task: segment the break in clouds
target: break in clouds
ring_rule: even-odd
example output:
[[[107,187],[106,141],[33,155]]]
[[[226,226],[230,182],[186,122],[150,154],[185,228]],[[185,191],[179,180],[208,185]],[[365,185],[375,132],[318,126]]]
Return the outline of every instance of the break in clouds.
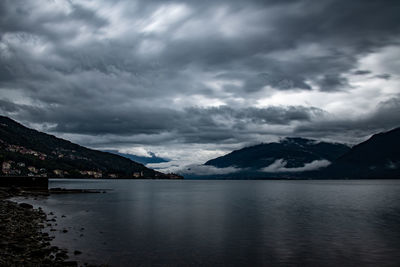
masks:
[[[274,0],[266,1],[115,1],[107,0],[55,1],[39,0],[35,1],[3,0],[0,4],[0,112],[29,126],[98,149],[113,149],[142,156],[153,152],[158,156],[171,159],[168,163],[155,164],[150,167],[168,170],[178,169],[187,164],[200,163],[245,145],[275,140],[285,136],[297,136],[353,143],[363,140],[373,133],[400,126],[400,37],[400,1],[329,0],[317,1]]]

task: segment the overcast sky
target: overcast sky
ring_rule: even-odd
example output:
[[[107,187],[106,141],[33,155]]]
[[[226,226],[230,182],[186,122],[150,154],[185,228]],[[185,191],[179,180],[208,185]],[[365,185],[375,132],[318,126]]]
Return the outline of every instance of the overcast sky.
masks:
[[[161,1],[151,0],[136,1],[94,0],[69,1],[53,0],[0,0],[0,113],[27,125],[86,146],[99,149],[114,149],[139,155],[147,155],[150,151],[159,156],[170,158],[172,162],[151,166],[166,170],[178,169],[187,164],[200,163],[246,145],[273,140],[286,136],[296,136],[353,143],[365,140],[370,134],[400,126],[400,0],[317,0],[303,1],[287,0]]]

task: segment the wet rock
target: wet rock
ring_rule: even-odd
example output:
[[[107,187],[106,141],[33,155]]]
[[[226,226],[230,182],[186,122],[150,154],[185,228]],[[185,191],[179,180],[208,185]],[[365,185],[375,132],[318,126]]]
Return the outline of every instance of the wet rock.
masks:
[[[35,251],[31,251],[30,255],[33,257],[45,257],[47,255],[46,251],[42,250],[33,250]]]
[[[44,265],[46,265],[51,266],[53,263],[54,262],[50,259],[46,259],[43,261]]]
[[[66,261],[62,263],[61,262],[61,266],[78,266],[78,263],[75,261]]]
[[[57,253],[56,253],[55,257],[57,258],[55,259],[67,259],[68,257],[67,253],[66,253],[62,251]]]
[[[32,205],[25,203],[18,204],[4,199],[15,195],[0,189],[0,266],[77,266],[77,263],[72,261],[65,261],[68,257],[66,250],[62,250],[57,247],[51,246],[50,242],[54,237],[42,232],[42,228],[48,225],[46,215],[42,209],[34,209]],[[12,189],[8,191],[20,193],[17,189]]]
[[[33,206],[27,203],[20,203],[19,206],[26,209],[33,209]]]

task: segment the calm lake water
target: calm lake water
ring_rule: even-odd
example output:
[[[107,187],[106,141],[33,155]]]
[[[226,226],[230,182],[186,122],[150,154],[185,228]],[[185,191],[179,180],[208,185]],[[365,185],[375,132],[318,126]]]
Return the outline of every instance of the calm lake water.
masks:
[[[186,265],[268,266],[272,265],[319,266],[349,266],[353,265],[372,266],[400,266],[400,181],[389,180],[343,181],[197,181],[190,180],[174,181],[150,180],[51,180],[50,187],[112,189],[103,194],[74,194],[54,195],[32,202],[57,215],[57,230],[68,229],[68,233],[55,232],[56,238],[53,243],[61,247],[80,250],[83,254],[72,258],[83,262],[108,264],[112,266],[153,265]]]

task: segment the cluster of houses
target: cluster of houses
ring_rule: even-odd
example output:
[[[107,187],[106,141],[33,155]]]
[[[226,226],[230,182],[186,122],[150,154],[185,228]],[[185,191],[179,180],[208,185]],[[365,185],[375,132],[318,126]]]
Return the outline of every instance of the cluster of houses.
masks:
[[[38,168],[34,166],[28,166],[23,162],[17,162],[9,160],[2,162],[1,167],[1,176],[17,176],[40,177],[67,177],[71,174],[67,171],[58,169],[52,170],[48,170],[45,168]],[[118,174],[112,173],[104,173],[98,170],[84,170],[79,172],[83,177],[98,178],[119,178]],[[132,178],[140,179],[141,178],[145,178],[145,173],[142,171],[138,172],[132,172]],[[176,174],[171,173],[166,175],[169,179],[181,179],[182,177]],[[165,175],[160,173],[156,173],[154,178],[164,178]]]
[[[82,160],[88,160],[88,158],[80,156],[79,156],[72,154],[76,152],[77,151],[73,150],[57,149],[56,151],[52,151],[52,155],[53,154],[58,158],[62,159],[63,158],[67,158],[73,160],[79,159]]]
[[[14,145],[7,144],[6,148],[5,148],[7,151],[14,152],[27,155],[32,155],[39,158],[41,160],[45,160],[48,156],[44,153],[33,150],[32,149],[28,149],[22,146]],[[70,150],[65,150],[60,151],[59,150],[51,152],[58,158],[68,158],[73,160],[78,159],[89,160],[85,157],[84,157],[73,155],[73,153],[77,152],[74,150],[68,151]],[[5,143],[3,142],[2,142],[0,143]]]
[[[1,171],[0,176],[17,176],[40,177],[71,177],[72,175],[76,178],[80,177],[95,178],[122,178],[119,174],[113,173],[103,172],[100,170],[75,170],[73,174],[61,169],[52,169],[40,168],[32,165],[33,161],[29,163],[25,162],[20,162],[20,160],[11,160],[3,159],[3,162],[0,161],[1,167]],[[76,151],[72,150],[68,150],[61,148],[51,152],[51,155],[46,155],[45,153],[26,148],[22,146],[8,144],[0,139],[0,143],[3,149],[10,152],[23,154],[24,155],[32,155],[42,161],[55,158],[67,158],[73,160],[77,159],[90,160],[82,156],[74,155]],[[130,177],[123,174],[123,178],[131,178],[137,179],[148,178],[146,173],[143,171],[137,171],[130,174]],[[181,176],[174,174],[164,174],[156,172],[153,178],[158,178],[181,179]],[[48,167],[44,163],[39,165]]]
[[[86,171],[80,171],[80,175],[81,174],[85,176],[89,176],[95,178],[118,178],[118,175],[113,173],[104,174],[100,171],[84,170]],[[144,177],[144,173],[142,172],[135,172],[132,174],[132,178],[139,178]]]
[[[2,162],[1,167],[1,171],[3,176],[18,176],[41,177],[46,177],[50,176],[57,177],[65,177],[69,175],[68,171],[58,169],[52,170],[49,173],[48,170],[44,168],[38,168],[34,166],[28,166],[23,162],[17,162],[10,160]],[[90,177],[95,178],[102,178],[104,174],[100,171],[84,170],[86,171],[80,171],[81,175]],[[108,174],[107,177],[110,178],[117,178],[117,174]]]
[[[47,177],[47,169],[43,168],[37,168],[33,166],[28,166],[23,162],[16,162],[9,160],[10,161],[6,161],[2,162],[1,169],[3,175],[8,176],[19,176],[24,175],[32,177],[34,176],[39,177]]]
[[[45,160],[47,157],[47,155],[41,152],[36,151],[29,149],[26,148],[22,146],[12,145],[8,145],[5,149],[11,152],[16,152],[18,153],[32,155],[37,157],[41,160]]]
[[[80,171],[80,174],[87,176],[89,176],[95,178],[101,178],[103,177],[103,173],[100,171],[95,171],[87,170],[83,170],[85,171]]]
[[[2,175],[7,176],[14,176],[45,177],[54,175],[54,177],[65,177],[69,175],[68,171],[58,169],[52,170],[51,169],[50,174],[47,169],[43,168],[38,168],[34,166],[28,166],[23,162],[17,162],[9,160],[2,162],[1,168]],[[118,178],[118,175],[113,173],[104,174],[103,172],[94,170],[84,170],[79,172],[82,176],[94,178]],[[132,178],[140,178],[144,177],[144,172],[135,172],[132,174]]]

